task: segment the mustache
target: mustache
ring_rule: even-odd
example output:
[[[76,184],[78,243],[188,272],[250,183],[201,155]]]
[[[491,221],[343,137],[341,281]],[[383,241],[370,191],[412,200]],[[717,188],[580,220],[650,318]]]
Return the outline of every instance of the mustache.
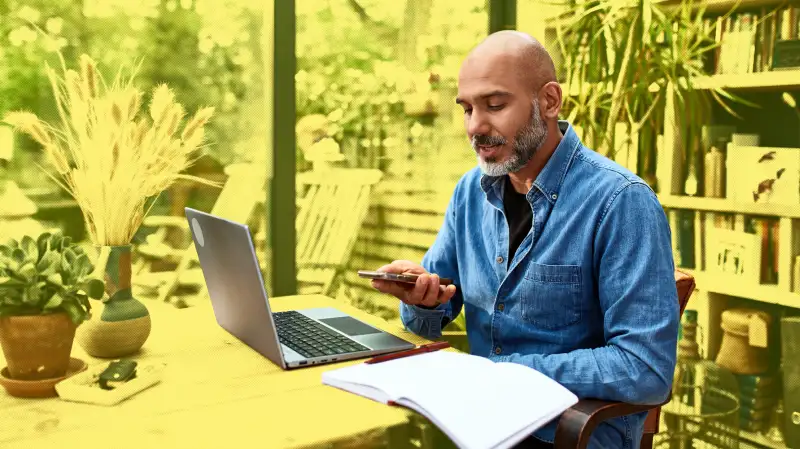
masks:
[[[472,137],[472,143],[473,147],[482,146],[486,146],[503,145],[506,143],[506,139],[501,136],[492,136],[477,134]]]

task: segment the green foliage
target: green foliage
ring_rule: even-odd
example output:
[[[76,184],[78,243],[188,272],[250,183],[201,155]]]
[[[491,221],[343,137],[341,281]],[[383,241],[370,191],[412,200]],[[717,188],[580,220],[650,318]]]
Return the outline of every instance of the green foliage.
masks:
[[[89,298],[98,299],[102,298],[105,286],[104,281],[92,276],[94,267],[86,253],[78,246],[74,245],[69,237],[45,232],[35,240],[27,235],[19,241],[12,239],[4,245],[0,245],[0,316],[31,315],[66,312],[76,325],[89,318],[91,309]]]
[[[396,25],[373,21],[367,24],[341,1],[336,3],[337,8],[331,5],[306,12],[299,10],[298,19],[297,69],[296,82],[298,117],[313,114],[324,114],[337,126],[328,133],[340,140],[346,135],[359,134],[363,125],[367,122],[375,105],[397,105],[402,113],[399,93],[411,83],[412,74],[395,61],[396,52],[392,43],[397,41],[399,31]]]
[[[215,106],[215,118],[206,129],[208,147],[203,150],[223,166],[253,156],[253,141],[262,142],[265,125],[256,112],[263,110],[264,69],[261,51],[262,4],[245,0],[152,0],[142,4],[125,0],[105,0],[101,2],[87,2],[80,0],[0,0],[0,115],[11,110],[27,109],[50,123],[58,119],[50,86],[43,68],[45,61],[58,70],[61,65],[56,52],[61,52],[69,68],[77,68],[73,63],[82,52],[91,55],[104,71],[141,61],[137,78],[145,91],[155,84],[168,83],[188,111],[207,106]],[[14,169],[8,174],[23,187],[52,186],[57,193],[62,191],[34,165],[45,156],[28,136],[18,135],[13,163]]]
[[[564,56],[563,66],[566,82],[582,94],[565,98],[565,107],[572,122],[581,124],[592,137],[589,144],[599,151],[611,154],[616,147],[615,124],[621,121],[630,126],[629,134],[661,129],[664,124],[663,111],[667,101],[666,86],[670,84],[675,87],[676,105],[681,110],[699,111],[709,109],[712,98],[729,110],[724,100],[744,101],[720,88],[705,92],[694,89],[692,81],[707,74],[707,67],[717,45],[713,42],[714,29],[707,30],[702,21],[705,4],[697,0],[682,0],[668,10],[656,2],[638,0],[622,3],[615,0],[594,0],[583,2],[563,0],[567,12],[556,27],[558,52]],[[703,119],[695,115],[681,114],[679,126],[688,130],[686,136],[698,135]]]
[[[33,109],[40,118],[49,121],[58,119],[54,99],[43,66],[43,54],[59,48],[65,57],[74,60],[79,55],[73,43],[80,44],[84,39],[80,29],[82,20],[80,3],[51,0],[0,0],[0,115],[12,110]],[[26,135],[16,135],[13,169],[4,175],[15,181],[21,188],[36,187],[49,187],[60,194],[59,188],[36,164],[41,158],[41,152],[35,141]],[[47,33],[45,38],[30,25],[31,22]]]
[[[331,0],[326,2],[297,2],[297,58],[296,93],[298,118],[314,114],[325,116],[330,124],[327,134],[340,144],[350,166],[385,167],[374,164],[376,160],[389,161],[397,142],[405,141],[413,128],[430,123],[430,118],[418,116],[420,106],[431,100],[437,108],[440,88],[449,91],[454,87],[460,63],[469,50],[486,35],[488,19],[487,4],[484,0],[427,0],[392,2],[377,0]],[[455,103],[449,102],[450,108],[457,109]]]

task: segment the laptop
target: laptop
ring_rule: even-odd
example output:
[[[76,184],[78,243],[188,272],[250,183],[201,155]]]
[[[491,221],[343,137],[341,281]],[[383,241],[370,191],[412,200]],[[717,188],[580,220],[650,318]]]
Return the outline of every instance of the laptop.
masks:
[[[190,208],[184,208],[217,323],[232,335],[285,370],[367,357],[414,348],[414,344],[374,327],[335,308],[331,307],[272,312],[248,226]]]

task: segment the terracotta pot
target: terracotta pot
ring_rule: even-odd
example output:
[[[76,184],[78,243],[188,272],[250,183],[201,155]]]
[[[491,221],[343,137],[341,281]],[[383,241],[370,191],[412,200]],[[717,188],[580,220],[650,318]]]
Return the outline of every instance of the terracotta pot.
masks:
[[[77,326],[72,321],[66,313],[23,316],[9,316],[0,318],[0,340],[11,378],[18,380],[39,380],[55,378],[64,376],[67,371]]]
[[[151,319],[147,307],[131,295],[131,246],[108,246],[100,248],[100,259],[98,267],[105,263],[104,271],[108,301],[104,303],[100,302],[93,306],[92,317],[81,326],[77,334],[77,341],[89,355],[102,358],[118,358],[134,354],[141,348],[148,338],[151,330]]]

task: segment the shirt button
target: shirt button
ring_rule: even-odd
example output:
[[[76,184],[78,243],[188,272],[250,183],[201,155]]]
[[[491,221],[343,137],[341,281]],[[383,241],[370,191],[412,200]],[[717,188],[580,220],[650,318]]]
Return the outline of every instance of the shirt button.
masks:
[[[496,259],[496,260],[498,263],[502,263],[503,261],[504,260],[502,256],[498,256]]]
[[[502,312],[504,309],[504,304],[502,303],[498,305],[498,310]]]
[[[497,346],[495,350],[495,354],[498,354],[498,356],[501,352],[501,347]]]
[[[557,199],[557,197],[558,195],[554,193],[554,194],[551,195],[551,197],[553,200]]]

